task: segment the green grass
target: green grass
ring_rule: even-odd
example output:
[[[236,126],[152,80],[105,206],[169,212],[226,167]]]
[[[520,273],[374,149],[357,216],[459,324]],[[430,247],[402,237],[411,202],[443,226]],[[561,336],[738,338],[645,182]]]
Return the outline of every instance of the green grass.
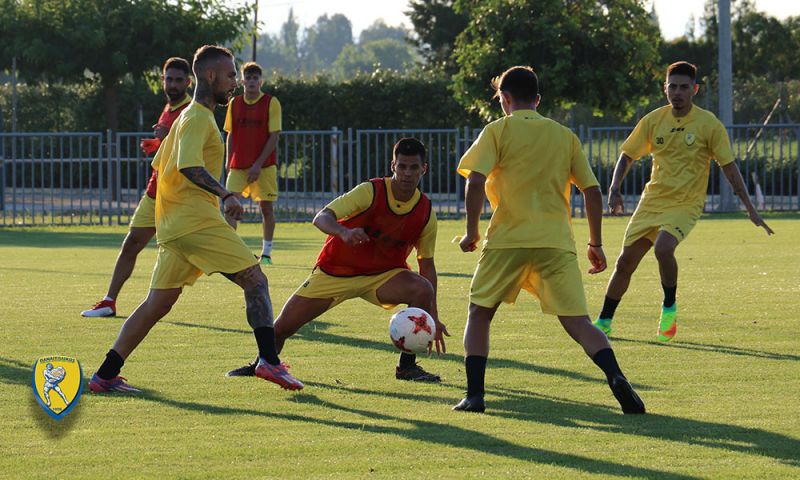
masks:
[[[37,357],[53,353],[78,357],[87,376],[97,368],[125,319],[81,319],[78,313],[103,295],[125,229],[116,227],[0,228],[0,478],[613,478],[800,478],[800,355],[797,349],[800,249],[800,221],[794,216],[769,218],[776,235],[770,238],[742,217],[702,219],[680,251],[679,332],[672,344],[660,345],[654,339],[661,292],[653,255],[644,260],[616,316],[614,345],[622,367],[647,404],[648,416],[623,416],[595,366],[533,299],[524,294],[515,307],[502,306],[495,321],[487,380],[487,415],[458,414],[449,410],[465,390],[461,344],[470,278],[478,254],[462,254],[448,241],[461,230],[461,222],[442,222],[437,255],[440,317],[452,333],[446,357],[422,360],[423,366],[442,375],[443,385],[416,385],[393,379],[395,359],[386,331],[389,313],[358,300],[347,302],[311,324],[288,342],[283,355],[307,386],[301,393],[289,393],[257,379],[224,379],[223,373],[252,359],[255,346],[246,322],[241,291],[217,275],[197,281],[131,357],[122,374],[146,392],[137,397],[83,395],[74,411],[60,423],[49,418],[35,402],[30,385],[31,366]],[[324,237],[308,224],[280,224],[273,265],[267,269],[274,304],[278,310],[308,273]],[[120,315],[129,314],[146,294],[156,250],[148,247],[119,301]],[[583,278],[592,313],[599,311],[609,273]],[[605,220],[605,242],[611,262],[618,253],[626,218]],[[255,250],[259,244],[258,225],[245,225],[242,232]],[[576,238],[581,246],[587,237],[585,221],[575,220]]]

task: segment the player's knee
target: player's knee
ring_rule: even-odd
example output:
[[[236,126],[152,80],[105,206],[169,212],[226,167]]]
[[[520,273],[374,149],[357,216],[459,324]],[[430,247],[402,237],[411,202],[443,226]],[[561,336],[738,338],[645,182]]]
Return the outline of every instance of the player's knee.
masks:
[[[122,246],[120,254],[121,256],[131,258],[131,257],[135,258],[144,248],[149,240],[150,239],[145,240],[136,236],[128,235],[125,239]]]
[[[675,250],[671,245],[656,244],[654,248],[654,253],[658,261],[664,261],[673,259]]]
[[[259,291],[267,289],[267,280],[265,276],[258,265],[254,265],[237,275],[239,285],[244,289],[246,293],[250,291]]]
[[[622,255],[617,260],[615,266],[615,271],[619,273],[630,275],[634,272],[637,264],[633,260]]]
[[[263,218],[270,220],[274,218],[274,211],[273,207],[272,202],[260,202],[260,208]]]
[[[411,284],[412,294],[418,303],[429,305],[434,301],[434,290],[431,283],[424,277],[417,275],[415,279]]]

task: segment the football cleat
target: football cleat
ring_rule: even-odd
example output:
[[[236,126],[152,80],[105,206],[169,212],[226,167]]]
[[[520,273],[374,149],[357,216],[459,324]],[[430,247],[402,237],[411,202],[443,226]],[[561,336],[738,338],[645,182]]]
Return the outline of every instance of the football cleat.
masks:
[[[473,396],[467,396],[463,399],[456,405],[452,408],[454,411],[475,412],[481,413],[485,411],[484,397],[477,395]]]
[[[260,259],[260,263],[263,265],[267,266],[272,265],[272,263],[271,256],[262,254]]]
[[[624,376],[620,375],[616,375],[610,379],[609,384],[612,392],[622,408],[624,414],[645,414],[645,405]]]
[[[116,308],[114,300],[102,300],[94,305],[91,309],[80,312],[83,317],[108,317],[116,315]]]
[[[414,365],[404,368],[397,366],[396,369],[396,379],[423,382],[430,382],[437,383],[441,381],[441,376],[427,372],[415,363]]]
[[[111,379],[107,380],[101,378],[95,373],[90,380],[89,385],[91,392],[96,393],[134,393],[142,391],[135,388],[126,383],[126,379],[123,377],[117,376]]]
[[[602,331],[606,336],[610,336],[611,332],[611,325],[612,319],[605,319],[599,318],[593,322],[593,325]]]
[[[282,388],[290,390],[299,390],[304,387],[303,383],[294,377],[288,372],[286,364],[282,363],[278,365],[271,365],[263,359],[259,359],[258,365],[254,369],[255,376],[280,385]]]
[[[662,310],[657,335],[658,340],[662,342],[668,342],[673,338],[676,333],[677,325],[677,319],[676,304],[674,304],[670,307],[666,307],[662,305]]]
[[[255,370],[258,363],[258,357],[253,362],[249,364],[232,370],[226,373],[226,377],[251,376],[255,376]]]

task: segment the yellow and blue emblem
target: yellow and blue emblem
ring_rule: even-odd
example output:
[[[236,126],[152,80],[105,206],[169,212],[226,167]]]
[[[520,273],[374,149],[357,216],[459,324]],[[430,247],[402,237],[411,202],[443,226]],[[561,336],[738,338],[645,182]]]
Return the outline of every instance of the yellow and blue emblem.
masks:
[[[690,146],[694,144],[696,140],[696,135],[692,133],[686,133],[684,139],[685,145]]]
[[[60,356],[48,356],[39,358],[33,366],[32,385],[36,399],[41,406],[49,415],[57,420],[64,418],[76,405],[81,394],[83,378],[81,366],[75,358]]]

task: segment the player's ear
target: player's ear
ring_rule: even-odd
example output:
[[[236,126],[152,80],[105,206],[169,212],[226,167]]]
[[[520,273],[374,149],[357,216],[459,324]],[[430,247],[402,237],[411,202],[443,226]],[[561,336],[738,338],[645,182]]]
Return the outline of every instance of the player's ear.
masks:
[[[539,108],[538,107],[541,101],[541,97],[542,98],[540,94],[537,94],[537,95],[534,102],[535,107]]]
[[[695,83],[693,89],[694,95],[696,95],[698,93],[699,89],[699,85]]]

